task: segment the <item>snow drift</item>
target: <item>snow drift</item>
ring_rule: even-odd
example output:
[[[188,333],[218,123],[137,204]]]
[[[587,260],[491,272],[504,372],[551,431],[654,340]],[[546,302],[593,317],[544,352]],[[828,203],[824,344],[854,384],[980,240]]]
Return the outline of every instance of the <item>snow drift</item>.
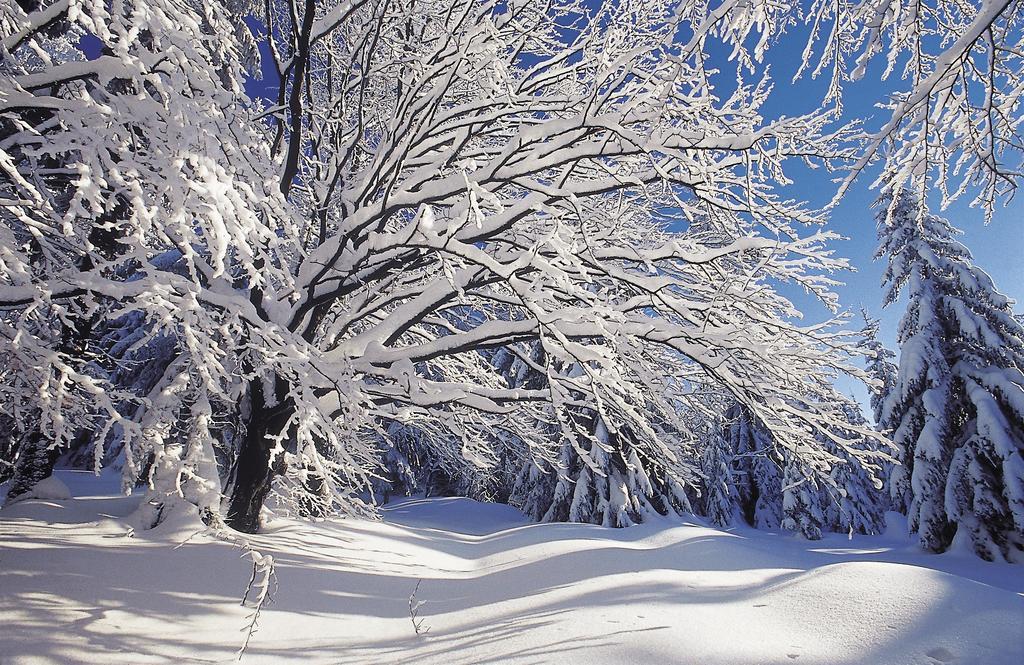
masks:
[[[581,524],[530,524],[514,509],[455,498],[410,499],[386,507],[383,521],[331,520],[315,524],[276,519],[251,544],[275,558],[279,584],[242,661],[246,663],[528,663],[549,662],[623,663],[958,663],[1014,664],[1024,645],[1024,569],[979,561],[968,552],[926,556],[902,537],[828,537],[816,542],[744,528],[727,531],[663,520],[619,531]],[[75,500],[26,499],[0,511],[0,649],[4,663],[145,663],[234,661],[250,609],[238,605],[252,568],[238,549],[202,534],[199,520],[134,533],[128,516],[141,498],[115,496],[107,479],[75,472],[59,472]],[[417,637],[409,620],[409,597],[419,581],[420,616],[429,633]]]

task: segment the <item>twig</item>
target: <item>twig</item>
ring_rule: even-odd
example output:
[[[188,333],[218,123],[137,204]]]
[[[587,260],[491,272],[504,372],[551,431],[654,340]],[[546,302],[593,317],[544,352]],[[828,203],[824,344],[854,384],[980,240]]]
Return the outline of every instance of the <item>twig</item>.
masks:
[[[426,601],[417,600],[416,596],[423,579],[419,579],[412,593],[409,598],[409,608],[410,618],[416,635],[425,635],[429,632],[430,628],[423,625],[424,619],[419,617],[419,608],[424,605]]]
[[[272,601],[271,585],[276,585],[276,576],[273,557],[269,555],[264,555],[248,547],[244,556],[248,556],[252,559],[253,565],[252,574],[241,603],[244,607],[249,597],[250,592],[255,588],[258,590],[253,599],[251,606],[254,610],[247,616],[248,624],[240,630],[246,632],[245,639],[237,654],[238,660],[241,660],[253,634],[258,630],[258,621],[264,606]]]
[[[271,603],[277,588],[276,572],[273,557],[253,549],[249,541],[230,531],[219,522],[210,525],[206,533],[243,550],[242,558],[250,557],[252,564],[252,573],[240,603],[242,607],[246,605],[254,589],[258,590],[250,604],[252,611],[247,617],[247,623],[240,630],[245,632],[245,638],[237,654],[237,659],[241,660],[252,637],[258,629],[258,621],[265,606]],[[197,535],[193,533],[189,539]]]

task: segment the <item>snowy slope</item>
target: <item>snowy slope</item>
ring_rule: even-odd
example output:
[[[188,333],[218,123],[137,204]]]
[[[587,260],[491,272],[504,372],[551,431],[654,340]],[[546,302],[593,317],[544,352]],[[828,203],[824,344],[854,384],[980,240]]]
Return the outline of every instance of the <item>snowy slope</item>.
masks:
[[[744,529],[728,533],[695,524],[656,523],[622,530],[568,524],[528,525],[514,509],[459,499],[413,499],[390,506],[383,522],[337,521],[315,524],[277,520],[252,543],[276,559],[279,587],[244,658],[244,663],[644,663],[811,663],[976,664],[1017,663],[1024,646],[1024,567],[989,564],[963,555],[921,555],[902,538],[831,538],[815,543]],[[238,549],[195,533],[198,524],[178,524],[128,537],[131,511],[139,498],[113,496],[106,479],[73,472],[60,472],[76,500],[31,499],[0,510],[0,663],[103,663],[233,662],[248,610],[239,605],[251,568]],[[409,618],[409,596],[420,579],[421,616],[430,633],[416,637]]]

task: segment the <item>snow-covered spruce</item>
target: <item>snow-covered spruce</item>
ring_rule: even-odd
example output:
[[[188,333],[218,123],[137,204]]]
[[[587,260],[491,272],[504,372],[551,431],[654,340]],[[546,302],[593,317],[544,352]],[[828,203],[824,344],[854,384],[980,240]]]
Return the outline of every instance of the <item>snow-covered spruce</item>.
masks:
[[[702,513],[717,525],[724,526],[741,519],[758,528],[793,530],[810,539],[818,539],[823,531],[875,534],[883,531],[886,500],[881,491],[880,464],[887,457],[878,450],[878,441],[850,430],[838,433],[840,441],[857,440],[858,454],[850,454],[845,446],[837,446],[828,434],[819,432],[819,440],[835,457],[829,476],[823,479],[812,469],[806,468],[799,457],[776,445],[770,433],[739,405],[732,405],[725,414],[722,434],[711,439],[702,454],[703,497],[698,503]],[[864,428],[865,423],[856,404],[844,399],[843,406],[852,425]]]
[[[842,461],[834,465],[830,473],[830,482],[823,486],[824,491],[822,496],[824,524],[828,530],[845,533],[881,534],[886,527],[885,514],[890,505],[888,495],[884,490],[884,480],[892,470],[893,460],[891,446],[872,437],[860,436],[859,447],[868,454],[860,456],[844,455],[842,449],[826,442]],[[851,424],[866,429],[867,424],[862,413],[860,405],[848,399],[843,407]],[[857,437],[856,432],[846,432],[849,437]]]
[[[860,333],[861,339],[859,344],[867,360],[867,374],[872,383],[869,385],[870,403],[875,426],[884,432],[891,432],[891,424],[883,421],[883,405],[886,399],[892,392],[896,384],[898,368],[894,361],[896,354],[884,346],[878,338],[879,321],[868,316],[866,309],[861,311],[865,324]]]
[[[420,429],[415,423],[393,421],[386,423],[380,438],[380,477],[373,480],[371,486],[374,503],[386,503],[393,497],[422,493],[426,496],[462,496],[481,501],[504,502],[507,498],[510,481],[506,476],[508,466],[503,459],[478,464],[468,463],[463,454],[462,441],[448,432],[435,429]],[[496,450],[503,447],[495,443]]]
[[[1024,329],[1014,317],[1009,300],[997,292],[989,276],[972,264],[968,250],[956,240],[957,231],[948,221],[929,212],[917,192],[903,190],[884,200],[878,216],[879,248],[876,256],[887,261],[885,305],[891,305],[905,291],[908,305],[899,326],[900,363],[897,383],[882,407],[882,421],[891,425],[901,464],[894,471],[891,485],[894,507],[906,512],[910,528],[927,550],[944,551],[959,532],[984,559],[1024,561]]]
[[[732,459],[732,477],[736,488],[729,493],[739,500],[731,515],[738,514],[749,524],[758,528],[773,529],[780,528],[782,521],[782,481],[783,461],[770,433],[741,405],[735,404],[726,411],[725,417],[726,435],[717,440],[726,448],[725,456]],[[725,517],[728,513],[717,509],[715,514]],[[723,526],[731,520],[719,522]]]
[[[504,464],[515,464],[504,474],[512,479],[507,500],[535,520],[546,522],[571,521],[622,527],[641,522],[652,515],[680,514],[691,510],[686,487],[694,485],[692,472],[686,465],[680,438],[663,431],[659,442],[644,437],[628,426],[611,432],[605,419],[619,415],[606,410],[603,415],[595,408],[570,407],[558,415],[550,407],[540,414],[532,426],[542,434],[546,432],[553,442],[549,449],[533,450],[520,439],[514,448],[519,453],[506,456]],[[525,349],[504,349],[494,356],[495,366],[511,387],[537,388],[545,386],[549,361],[538,342]],[[668,423],[653,409],[646,416],[664,426]],[[670,450],[659,449],[658,444],[673,444]]]
[[[5,504],[9,504],[23,495],[27,495],[35,485],[52,474],[56,459],[59,455],[59,450],[51,446],[43,437],[37,428],[29,428],[28,432],[22,434],[13,463],[13,470],[4,500]]]
[[[691,510],[684,484],[677,471],[669,469],[657,460],[643,456],[643,446],[631,439],[629,430],[611,433],[599,415],[593,413],[588,416],[580,413],[576,416],[581,427],[574,443],[564,442],[561,447],[561,455],[556,464],[529,459],[521,468],[511,492],[509,501],[536,520],[547,522],[581,522],[613,527],[625,527],[641,522],[653,515],[681,514]]]
[[[868,316],[866,311],[862,309],[861,313],[865,324],[860,333],[861,337],[859,345],[867,360],[867,366],[869,401],[875,428],[885,436],[890,438],[896,426],[889,420],[884,407],[886,401],[895,389],[899,369],[894,361],[896,354],[884,346],[878,338],[879,321]],[[886,451],[890,458],[877,460],[879,471],[878,477],[883,481],[884,503],[885,508],[900,510],[900,506],[892,501],[892,480],[900,474],[893,474],[893,468],[897,461],[892,455],[894,450],[890,449]],[[863,423],[863,417],[858,409],[851,422],[859,424]]]
[[[734,449],[731,445],[730,428],[726,428],[724,419],[715,422],[700,454],[700,472],[702,492],[698,504],[700,512],[715,525],[726,526],[733,524],[742,512],[738,481],[739,470],[734,470],[734,465],[738,462]]]

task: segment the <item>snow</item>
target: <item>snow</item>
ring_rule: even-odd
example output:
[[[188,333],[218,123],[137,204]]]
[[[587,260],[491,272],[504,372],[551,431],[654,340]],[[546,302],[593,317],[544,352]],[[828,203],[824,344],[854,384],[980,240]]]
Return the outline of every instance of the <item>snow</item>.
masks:
[[[36,499],[58,501],[63,501],[72,499],[72,494],[64,482],[58,476],[51,476],[37,482],[29,491],[19,496],[18,500],[31,499]]]
[[[827,536],[814,544],[788,535],[737,528],[726,532],[695,523],[661,520],[621,530],[576,524],[532,524],[512,508],[453,498],[414,498],[389,505],[380,522],[352,519],[307,523],[275,518],[264,533],[250,538],[253,547],[275,559],[279,584],[245,655],[244,663],[588,663],[765,663],[1015,664],[1024,644],[1024,567],[987,563],[966,552],[929,556],[911,544],[898,524],[880,537]],[[0,510],[0,659],[5,663],[99,663],[234,662],[250,610],[238,605],[252,569],[238,548],[199,533],[199,520],[173,520],[152,531],[134,532],[129,515],[142,497],[116,495],[116,478],[59,470],[58,475],[77,498],[70,501],[28,499]],[[418,584],[419,615],[428,634],[416,636],[409,616],[409,597]]]

